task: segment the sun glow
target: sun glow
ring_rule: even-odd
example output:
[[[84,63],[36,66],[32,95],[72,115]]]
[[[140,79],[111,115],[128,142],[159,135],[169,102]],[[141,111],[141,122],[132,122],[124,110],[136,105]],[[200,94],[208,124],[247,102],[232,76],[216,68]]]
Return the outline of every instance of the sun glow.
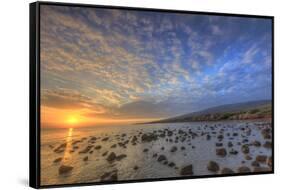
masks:
[[[73,125],[78,124],[78,122],[79,122],[77,117],[73,116],[69,116],[66,121],[68,124]]]
[[[42,106],[41,109],[41,122],[43,127],[65,128],[70,128],[89,127],[107,125],[114,125],[127,124],[138,123],[147,122],[153,120],[157,120],[162,119],[164,118],[141,118],[143,119],[135,118],[126,119],[118,118],[104,118],[96,116],[96,117],[86,115],[90,112],[90,111],[86,109],[79,109],[75,110],[75,109],[70,110],[53,108]]]

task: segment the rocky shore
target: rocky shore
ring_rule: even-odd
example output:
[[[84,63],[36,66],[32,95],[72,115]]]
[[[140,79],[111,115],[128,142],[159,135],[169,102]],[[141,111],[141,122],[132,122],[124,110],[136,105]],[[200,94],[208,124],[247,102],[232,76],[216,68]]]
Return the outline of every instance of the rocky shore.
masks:
[[[57,176],[66,179],[77,175],[76,170],[81,172],[81,168],[77,168],[77,162],[80,163],[80,167],[92,167],[95,162],[102,161],[104,169],[98,172],[93,168],[91,175],[95,176],[93,181],[113,181],[126,179],[123,170],[130,171],[131,176],[139,173],[142,178],[151,178],[151,175],[146,176],[146,171],[145,167],[146,159],[153,163],[152,166],[162,167],[168,177],[175,176],[212,175],[259,172],[266,172],[272,170],[272,158],[271,154],[272,144],[272,131],[270,122],[260,122],[252,125],[245,123],[234,128],[231,124],[216,123],[210,124],[197,124],[196,127],[167,128],[151,130],[140,129],[136,130],[132,133],[119,133],[105,134],[98,136],[91,135],[59,144],[55,145],[53,144],[47,147],[55,157],[52,161],[51,167],[57,168]],[[211,156],[191,160],[188,158],[205,150],[205,154]],[[138,154],[142,156],[140,162]],[[202,142],[206,145],[201,146]],[[268,151],[266,153],[260,150]],[[131,153],[133,149],[135,153]],[[201,150],[203,146],[204,150]]]

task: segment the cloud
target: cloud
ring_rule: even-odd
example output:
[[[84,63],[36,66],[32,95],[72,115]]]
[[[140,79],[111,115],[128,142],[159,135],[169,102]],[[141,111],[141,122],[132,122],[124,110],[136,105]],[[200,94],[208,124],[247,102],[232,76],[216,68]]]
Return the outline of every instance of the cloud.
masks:
[[[51,90],[43,89],[41,93],[42,93],[41,104],[44,106],[63,109],[90,109],[92,113],[93,112],[97,114],[105,113],[107,109],[103,106],[97,103],[93,102],[91,98],[81,94],[78,92],[73,90],[65,89],[55,90]]]
[[[243,57],[242,61],[247,64],[252,63],[254,58],[255,58],[255,57],[259,52],[260,51],[258,47],[257,48],[256,44],[252,46],[245,52],[245,55],[244,53]]]
[[[221,29],[218,27],[220,26],[214,25],[211,26],[212,34],[215,35],[222,35],[223,33]]]
[[[245,98],[252,99],[269,97],[270,93],[260,91],[265,86],[270,86],[271,66],[270,36],[271,32],[268,22],[261,20],[255,20],[244,18],[221,17],[217,16],[211,17],[202,15],[157,13],[106,9],[65,7],[61,6],[43,6],[41,10],[41,41],[42,103],[47,106],[63,109],[86,109],[85,115],[98,115],[102,117],[117,116],[146,117],[150,115],[154,117],[197,109],[214,105],[223,99],[226,103],[241,100]]]

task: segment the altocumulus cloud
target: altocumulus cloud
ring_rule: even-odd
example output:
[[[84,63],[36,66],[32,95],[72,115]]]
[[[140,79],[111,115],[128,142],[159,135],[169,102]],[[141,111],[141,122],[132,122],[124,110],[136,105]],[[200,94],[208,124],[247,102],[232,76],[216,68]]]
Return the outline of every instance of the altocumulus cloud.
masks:
[[[66,109],[83,108],[90,110],[88,114],[99,114],[107,117],[111,114],[123,117],[164,117],[197,110],[223,103],[232,103],[236,102],[271,98],[271,20],[261,19],[215,16],[211,17],[203,15],[156,13],[151,12],[110,10],[99,8],[84,8],[57,6],[42,6],[41,8],[41,42],[42,102],[44,106]]]

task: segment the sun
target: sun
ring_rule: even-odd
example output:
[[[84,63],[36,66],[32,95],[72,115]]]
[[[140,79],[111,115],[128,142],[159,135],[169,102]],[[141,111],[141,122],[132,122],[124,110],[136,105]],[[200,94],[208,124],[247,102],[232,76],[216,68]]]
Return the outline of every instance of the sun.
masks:
[[[78,122],[78,118],[74,116],[69,116],[66,121],[68,124],[73,125],[77,124]]]

